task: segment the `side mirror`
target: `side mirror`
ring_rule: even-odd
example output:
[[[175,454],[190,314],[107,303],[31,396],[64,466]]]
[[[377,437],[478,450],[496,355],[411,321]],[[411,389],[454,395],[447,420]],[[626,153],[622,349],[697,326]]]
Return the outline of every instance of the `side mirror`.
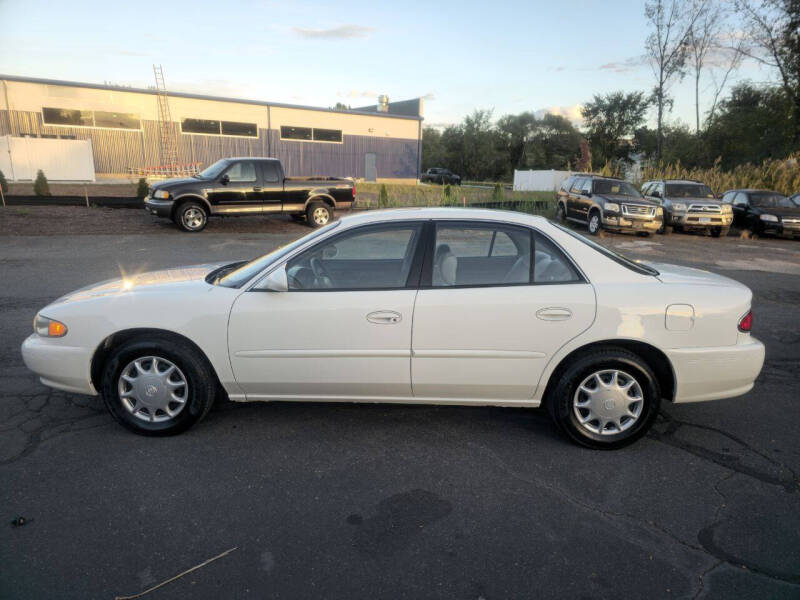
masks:
[[[265,291],[276,292],[288,292],[288,280],[285,265],[274,270],[257,284],[256,289]]]
[[[661,191],[655,190],[650,195],[655,198],[661,198],[662,196],[660,192]]]
[[[592,197],[592,192],[590,191],[582,191],[582,195],[583,195],[587,197]]]
[[[222,185],[226,185],[230,182],[230,178],[228,174],[226,173],[221,176],[220,180],[219,180]]]

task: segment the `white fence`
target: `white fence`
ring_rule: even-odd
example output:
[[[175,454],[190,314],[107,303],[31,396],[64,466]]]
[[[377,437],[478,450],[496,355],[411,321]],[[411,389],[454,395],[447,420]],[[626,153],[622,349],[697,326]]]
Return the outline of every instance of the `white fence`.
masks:
[[[556,191],[563,181],[567,179],[572,173],[568,171],[544,170],[530,170],[524,171],[514,170],[513,191]]]
[[[35,179],[37,171],[41,169],[49,181],[95,181],[95,175],[91,140],[72,140],[0,136],[0,169],[9,181],[31,181]]]

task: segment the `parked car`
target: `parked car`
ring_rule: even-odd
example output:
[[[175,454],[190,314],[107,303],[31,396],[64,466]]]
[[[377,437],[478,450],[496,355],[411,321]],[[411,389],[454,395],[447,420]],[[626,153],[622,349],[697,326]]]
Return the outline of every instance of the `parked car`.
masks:
[[[387,402],[534,407],[544,404],[562,431],[575,442],[595,448],[618,448],[642,436],[652,424],[661,402],[680,403],[734,397],[750,391],[764,361],[764,346],[750,335],[752,291],[732,279],[692,268],[634,262],[542,217],[502,211],[440,208],[409,211],[377,211],[346,217],[255,260],[171,269],[108,281],[70,293],[43,308],[35,317],[33,334],[21,345],[24,362],[48,386],[75,393],[101,394],[111,414],[124,426],[145,436],[182,432],[206,415],[219,391],[235,401],[282,400]]]
[[[461,185],[461,177],[448,169],[442,168],[429,168],[420,176],[420,181],[424,183],[429,183],[457,185]]]
[[[172,219],[178,227],[187,232],[197,232],[203,230],[210,216],[252,215],[257,214],[269,215],[288,214],[297,220],[306,220],[311,227],[321,227],[334,219],[334,210],[350,208],[355,198],[355,185],[352,179],[337,177],[286,177],[279,159],[257,158],[227,158],[218,161],[193,177],[169,179],[152,185],[144,202],[146,210],[153,215]]]
[[[791,196],[790,199],[796,206],[800,207],[800,193],[798,193]]]
[[[729,208],[717,199],[710,187],[700,181],[665,179],[644,182],[642,192],[647,198],[660,203],[664,211],[664,219],[662,228],[658,233],[664,233],[669,225],[676,231],[699,231],[708,232],[714,237],[726,237],[734,217]]]
[[[639,191],[629,183],[619,179],[588,174],[575,174],[564,181],[556,194],[556,209],[558,219],[586,224],[590,234],[595,235],[602,229],[618,231],[632,231],[644,235],[660,230],[662,223],[662,208],[656,203],[645,199]]]
[[[800,239],[800,208],[788,198],[777,192],[766,190],[743,189],[727,191],[723,196],[723,202],[732,207],[736,225],[757,234],[785,235]]]

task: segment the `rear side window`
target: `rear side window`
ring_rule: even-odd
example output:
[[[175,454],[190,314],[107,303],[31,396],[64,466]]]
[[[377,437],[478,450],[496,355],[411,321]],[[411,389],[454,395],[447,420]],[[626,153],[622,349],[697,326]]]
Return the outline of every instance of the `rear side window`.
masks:
[[[262,170],[265,183],[266,182],[278,182],[280,178],[280,173],[278,165],[276,162],[268,161],[262,162]]]
[[[572,193],[579,194],[581,193],[581,188],[586,180],[586,178],[576,178],[572,184],[570,190]]]

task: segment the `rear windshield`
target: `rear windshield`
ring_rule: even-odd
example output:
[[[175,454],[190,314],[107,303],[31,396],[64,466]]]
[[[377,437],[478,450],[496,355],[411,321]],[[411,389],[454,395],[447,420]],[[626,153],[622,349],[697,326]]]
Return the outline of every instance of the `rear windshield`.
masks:
[[[795,208],[795,204],[786,197],[778,193],[762,192],[756,192],[754,193],[750,193],[750,203],[754,206],[764,208]]]
[[[715,197],[712,191],[708,186],[701,184],[666,184],[666,196],[673,198],[715,198]]]
[[[660,275],[657,270],[645,264],[632,260],[593,241],[567,228],[556,223],[553,223],[556,227],[599,252],[608,258],[629,269],[640,274],[654,276]]]
[[[632,185],[626,182],[621,181],[603,180],[595,180],[593,186],[593,193],[598,194],[606,194],[630,196],[637,197],[641,197],[641,193]]]

